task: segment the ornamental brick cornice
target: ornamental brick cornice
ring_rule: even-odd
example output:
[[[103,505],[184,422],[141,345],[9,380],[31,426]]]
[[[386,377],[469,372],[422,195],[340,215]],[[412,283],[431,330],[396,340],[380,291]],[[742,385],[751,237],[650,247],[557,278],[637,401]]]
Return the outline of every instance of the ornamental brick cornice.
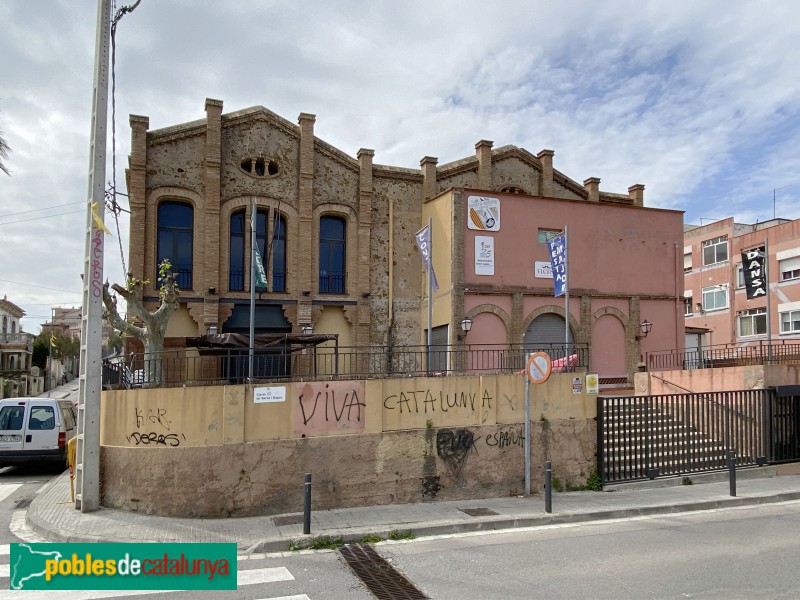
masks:
[[[344,152],[325,142],[316,137],[314,139],[314,147],[315,151],[322,155],[327,157],[344,166],[352,171],[357,173],[360,169],[360,165],[357,159],[355,159]]]
[[[422,183],[423,177],[419,170],[400,167],[396,167],[385,165],[373,165],[373,178],[392,179],[399,180],[412,181],[416,183]]]
[[[259,122],[264,122],[274,126],[281,131],[298,140],[300,139],[300,130],[299,126],[287,120],[266,108],[262,106],[257,106],[222,115],[221,122],[223,129],[231,128],[245,124]]]
[[[512,145],[506,145],[492,151],[492,160],[493,164],[506,160],[517,159],[540,171],[542,170],[542,165],[540,160],[534,155],[523,148]]]
[[[147,146],[151,147],[175,141],[192,137],[205,136],[207,131],[206,119],[199,120],[155,130],[151,130],[147,132]]]

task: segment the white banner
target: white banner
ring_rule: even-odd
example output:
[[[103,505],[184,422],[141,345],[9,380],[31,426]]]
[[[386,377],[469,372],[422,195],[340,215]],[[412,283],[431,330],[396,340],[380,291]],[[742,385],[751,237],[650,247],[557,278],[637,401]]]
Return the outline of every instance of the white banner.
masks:
[[[489,236],[475,236],[475,275],[494,275],[494,238]]]

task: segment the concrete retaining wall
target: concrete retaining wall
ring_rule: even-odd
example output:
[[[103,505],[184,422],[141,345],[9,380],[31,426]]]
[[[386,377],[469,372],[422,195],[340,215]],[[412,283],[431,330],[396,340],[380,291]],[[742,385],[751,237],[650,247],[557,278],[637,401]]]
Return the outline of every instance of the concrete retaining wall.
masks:
[[[472,499],[524,493],[524,381],[518,376],[413,378],[378,381],[320,382],[255,387],[236,386],[104,392],[102,403],[102,505],[168,516],[222,517],[302,512],[303,474],[310,471],[313,478],[313,506],[317,509],[449,499]],[[533,490],[541,489],[543,461],[552,460],[555,475],[564,483],[582,484],[595,467],[595,397],[573,393],[573,374],[554,374],[546,384],[531,387]]]

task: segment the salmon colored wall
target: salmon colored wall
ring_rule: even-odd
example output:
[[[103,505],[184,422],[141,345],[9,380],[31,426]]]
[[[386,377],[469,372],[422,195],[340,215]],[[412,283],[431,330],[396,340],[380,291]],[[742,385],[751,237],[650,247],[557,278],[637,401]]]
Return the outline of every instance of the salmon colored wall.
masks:
[[[584,201],[573,201],[500,195],[501,227],[498,232],[490,233],[466,229],[464,244],[464,285],[476,284],[533,289],[552,289],[552,280],[534,278],[534,261],[549,261],[547,246],[537,242],[537,228],[561,229],[568,223],[569,284],[572,289],[590,289],[626,294],[676,294],[677,253],[682,254],[682,248],[674,248],[683,241],[683,221],[681,212],[648,208],[616,206]],[[491,276],[475,276],[474,271],[474,239],[476,235],[489,235],[495,238],[495,274]],[[465,190],[465,198],[473,192]]]

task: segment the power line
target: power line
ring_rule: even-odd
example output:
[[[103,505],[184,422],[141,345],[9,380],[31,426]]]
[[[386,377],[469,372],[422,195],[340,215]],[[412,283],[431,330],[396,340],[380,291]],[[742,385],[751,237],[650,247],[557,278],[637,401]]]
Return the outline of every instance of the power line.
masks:
[[[81,295],[83,292],[77,292],[55,288],[52,288],[19,282],[12,281],[8,280],[0,279],[0,282],[8,283],[30,287],[55,291],[63,292],[71,294]]]
[[[72,211],[70,212],[62,213],[33,218],[29,219],[25,219],[16,221],[12,221],[1,223],[0,224],[4,226],[6,225],[25,222],[55,217],[63,216],[73,214],[83,213],[86,211]]]
[[[39,211],[49,210],[53,208],[57,208],[79,204],[84,204],[80,200],[79,202],[75,202],[51,206],[38,209],[34,209],[15,213],[9,213],[0,215],[0,218],[5,218],[11,216],[13,216],[35,212],[41,212]]]

